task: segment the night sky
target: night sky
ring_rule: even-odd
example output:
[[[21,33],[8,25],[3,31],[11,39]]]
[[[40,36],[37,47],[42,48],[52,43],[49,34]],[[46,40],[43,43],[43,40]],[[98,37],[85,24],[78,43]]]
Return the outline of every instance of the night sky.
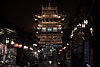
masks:
[[[68,15],[66,17],[66,21],[64,23],[66,26],[67,28],[70,18],[72,17],[77,13],[78,9],[80,6],[80,0],[0,0],[0,17],[4,18],[4,19],[13,24],[14,24],[19,27],[23,29],[24,29],[24,31],[28,32],[32,32],[33,26],[35,23],[33,20],[32,14],[33,15],[42,13],[41,12],[41,8],[42,4],[44,6],[48,6],[49,2],[51,3],[51,6],[58,6],[58,11],[61,15],[62,14]]]

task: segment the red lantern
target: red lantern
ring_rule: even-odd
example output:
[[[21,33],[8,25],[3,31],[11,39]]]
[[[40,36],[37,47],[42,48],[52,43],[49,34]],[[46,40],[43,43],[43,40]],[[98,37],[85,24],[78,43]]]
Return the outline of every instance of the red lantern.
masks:
[[[15,47],[22,48],[22,44],[15,43],[14,46]]]
[[[57,53],[60,54],[60,53],[61,52]]]
[[[21,48],[22,48],[22,44],[19,44],[18,47]]]
[[[14,47],[18,47],[19,45],[20,44],[16,43],[15,42]]]
[[[63,49],[58,50],[61,52],[62,50]]]

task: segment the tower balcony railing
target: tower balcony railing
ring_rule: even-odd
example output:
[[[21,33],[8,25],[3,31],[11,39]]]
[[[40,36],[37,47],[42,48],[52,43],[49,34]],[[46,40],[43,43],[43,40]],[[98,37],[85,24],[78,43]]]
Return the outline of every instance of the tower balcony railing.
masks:
[[[62,44],[62,42],[38,42],[38,44]]]

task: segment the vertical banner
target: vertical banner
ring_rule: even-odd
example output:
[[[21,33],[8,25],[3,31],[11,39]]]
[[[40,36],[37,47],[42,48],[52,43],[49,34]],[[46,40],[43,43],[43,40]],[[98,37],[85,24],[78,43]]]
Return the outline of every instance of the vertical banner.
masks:
[[[8,54],[8,49],[6,44],[5,47],[5,54]]]
[[[87,42],[84,42],[84,62],[89,63],[89,41],[85,41]]]
[[[0,41],[0,56],[2,53],[2,43]]]
[[[4,55],[5,53],[5,47],[3,43],[1,46],[1,54]]]

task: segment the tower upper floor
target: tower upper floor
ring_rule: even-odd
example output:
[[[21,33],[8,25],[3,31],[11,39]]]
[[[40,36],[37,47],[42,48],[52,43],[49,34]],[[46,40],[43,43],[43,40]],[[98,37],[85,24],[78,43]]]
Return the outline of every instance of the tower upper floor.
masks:
[[[48,7],[46,7],[42,6],[42,13],[40,14],[34,15],[34,20],[38,22],[42,22],[40,23],[45,22],[50,22],[50,23],[54,22],[58,22],[58,23],[65,20],[65,15],[59,14],[58,13],[57,6],[55,7],[51,7],[49,3]]]

